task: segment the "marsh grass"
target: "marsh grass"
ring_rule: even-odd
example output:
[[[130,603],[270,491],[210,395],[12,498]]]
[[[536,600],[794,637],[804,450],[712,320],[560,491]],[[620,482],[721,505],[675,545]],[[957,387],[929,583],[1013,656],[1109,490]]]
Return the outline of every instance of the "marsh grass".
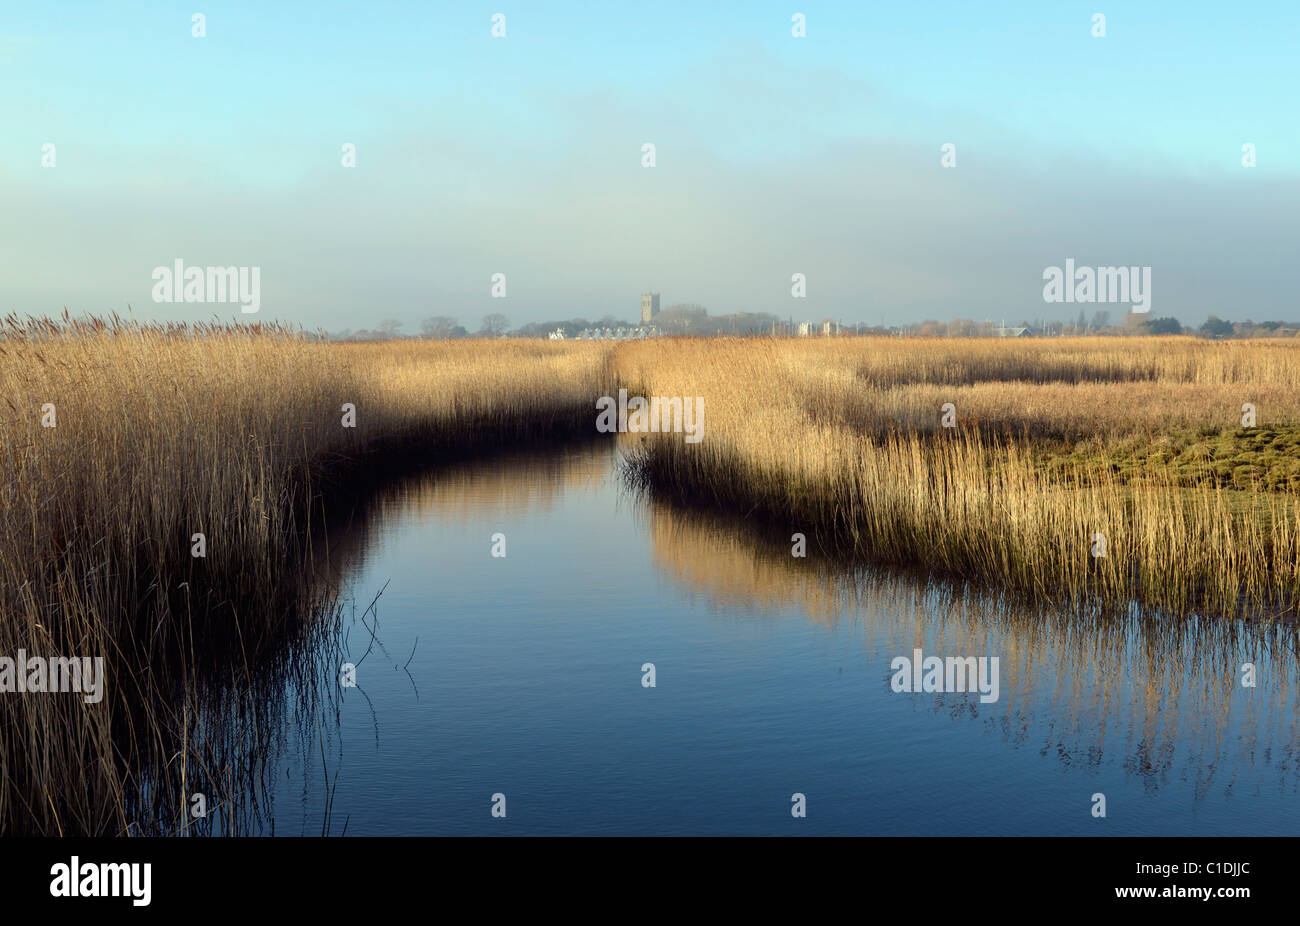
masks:
[[[1069,443],[1042,442],[1036,449],[1041,464],[1050,472],[1058,472],[1082,465],[1086,467],[1109,467],[1120,479],[1130,482],[1144,481],[1154,474],[1166,474],[1178,484],[1187,487],[1209,486],[1243,490],[1235,495],[1249,499],[1251,492],[1300,491],[1300,427],[1288,425],[1247,428],[1176,430],[1154,436],[1106,441],[1094,439]]]
[[[0,832],[97,835],[187,831],[184,794],[201,789],[228,814],[228,832],[256,813],[257,742],[280,728],[287,702],[273,692],[323,686],[311,709],[327,703],[338,672],[317,660],[338,617],[337,591],[327,574],[313,568],[313,541],[325,498],[352,491],[367,468],[417,448],[428,462],[478,446],[590,433],[592,396],[605,392],[607,347],[520,342],[326,344],[276,326],[157,326],[109,320],[21,321],[11,316],[0,328],[0,458],[8,477],[0,487],[0,652],[106,658],[105,700],[87,705],[75,694],[0,694]],[[206,534],[206,558],[191,556],[191,536]],[[356,405],[356,428],[342,427],[342,403]],[[41,427],[45,403],[55,405],[56,427]]]
[[[685,340],[620,346],[615,368],[645,394],[705,396],[706,438],[691,446],[670,435],[648,435],[633,456],[634,479],[694,504],[720,507],[765,519],[856,559],[922,567],[1062,607],[1104,606],[1122,612],[1131,602],[1176,614],[1244,615],[1260,619],[1294,614],[1300,591],[1300,506],[1294,493],[1249,491],[1290,485],[1290,433],[1300,419],[1300,399],[1290,385],[1300,373],[1300,347],[1272,343],[1213,343],[1186,338],[952,342],[883,338],[806,341]],[[1205,439],[1257,444],[1255,469],[1197,472],[1195,445],[1172,451],[1189,430]],[[1241,405],[1257,404],[1260,433],[1240,436]],[[955,404],[958,427],[941,427],[941,405]],[[1097,533],[1105,534],[1106,556],[1092,556]]]
[[[907,568],[865,566],[809,542],[806,558],[791,558],[787,531],[659,496],[646,505],[655,566],[706,596],[715,612],[741,622],[763,621],[794,612],[825,625],[855,627],[867,649],[888,652],[916,646],[930,653],[999,654],[1003,664],[1001,699],[983,706],[968,698],[937,693],[925,702],[931,711],[980,720],[1014,748],[1034,748],[1064,764],[1101,768],[1112,753],[1125,755],[1124,768],[1154,790],[1172,781],[1194,781],[1198,791],[1243,780],[1251,766],[1273,766],[1277,787],[1295,790],[1300,726],[1300,624],[1277,622],[1266,624],[1193,616],[1181,621],[1135,607],[1109,613],[1094,606],[1077,613],[1046,604],[1028,605],[999,590],[961,579],[945,580]],[[1250,662],[1270,684],[1243,690],[1240,667]],[[1229,739],[1246,748],[1224,750]]]
[[[106,657],[105,701],[87,706],[76,695],[0,694],[0,832],[90,834],[257,831],[271,747],[287,726],[310,730],[337,715],[341,587],[329,524],[387,473],[523,444],[593,436],[596,398],[622,386],[653,396],[705,396],[704,441],[690,445],[671,433],[633,442],[632,473],[642,486],[700,509],[729,508],[850,561],[897,564],[1057,609],[1123,613],[1135,602],[1152,612],[1260,618],[1294,614],[1300,590],[1300,515],[1292,476],[1300,421],[1300,350],[1288,344],[1140,338],[1019,341],[672,339],[617,344],[526,341],[323,343],[274,326],[164,326],[65,318],[0,324],[0,460],[9,476],[0,486],[0,653]],[[192,792],[204,790],[219,816],[196,823],[184,813]],[[1259,429],[1238,428],[1244,402],[1257,405]],[[956,405],[958,428],[940,427],[940,405]],[[191,536],[205,534],[207,557],[191,557]],[[342,404],[356,405],[356,428],[342,427]],[[1106,557],[1090,555],[1096,532],[1106,534]],[[57,427],[40,426],[45,403],[56,409]]]

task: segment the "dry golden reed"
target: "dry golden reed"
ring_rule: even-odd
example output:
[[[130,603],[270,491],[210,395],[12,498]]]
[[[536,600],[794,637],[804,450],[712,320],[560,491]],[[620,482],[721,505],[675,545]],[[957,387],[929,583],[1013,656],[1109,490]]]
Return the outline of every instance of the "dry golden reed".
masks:
[[[0,694],[0,832],[75,833],[167,832],[184,818],[180,781],[204,778],[213,789],[223,780],[194,725],[205,681],[249,689],[257,672],[278,660],[287,640],[299,636],[319,590],[306,575],[315,496],[348,493],[349,483],[388,457],[416,448],[430,462],[483,443],[564,437],[591,430],[592,397],[608,390],[605,345],[557,346],[544,342],[329,344],[276,327],[155,326],[121,322],[20,321],[10,318],[0,331],[0,459],[7,476],[0,488],[0,655],[103,656],[108,661],[107,695],[93,707],[72,694]],[[343,427],[343,403],[355,405],[355,428]],[[205,536],[206,557],[192,556],[192,536]]]
[[[1244,402],[1256,405],[1261,428],[1300,425],[1300,349],[1278,341],[1214,343],[1184,338],[1104,338],[1006,342],[893,339],[671,339],[615,344],[524,341],[325,343],[276,326],[163,326],[63,319],[0,324],[0,458],[8,477],[0,486],[0,655],[105,656],[109,674],[103,703],[88,706],[72,695],[0,694],[0,833],[167,833],[187,830],[185,793],[203,787],[230,811],[229,832],[264,767],[231,765],[281,727],[276,692],[330,668],[294,662],[294,653],[318,652],[331,604],[314,544],[325,499],[353,496],[394,457],[431,463],[496,445],[595,436],[595,399],[625,386],[648,395],[705,397],[704,440],[654,434],[634,443],[635,474],[649,487],[688,501],[753,513],[855,559],[918,566],[1054,605],[1147,605],[1176,612],[1258,616],[1293,611],[1300,588],[1300,510],[1295,493],[1242,491],[1196,484],[1144,457],[1139,479],[1115,466],[1114,455],[1188,429],[1236,429]],[[943,404],[955,405],[957,428],[941,427]],[[342,427],[344,403],[354,405],[356,428]],[[196,533],[205,536],[206,557],[190,555]],[[1105,557],[1092,556],[1097,534],[1105,535]],[[1059,465],[1042,465],[1049,445]]]
[[[696,444],[650,434],[635,462],[639,479],[661,491],[766,517],[821,544],[863,559],[925,567],[1052,603],[1100,602],[1119,608],[1133,602],[1181,613],[1273,615],[1293,610],[1300,590],[1300,507],[1294,494],[1236,492],[1208,485],[1188,487],[1168,469],[1151,462],[1137,479],[1119,477],[1110,457],[1071,458],[1067,468],[1046,469],[1037,458],[1044,442],[1147,442],[1177,429],[1238,429],[1244,403],[1256,405],[1259,424],[1294,426],[1300,419],[1300,399],[1291,385],[1300,377],[1300,348],[1281,342],[1210,342],[1184,338],[1090,338],[1031,341],[946,341],[886,338],[803,340],[714,339],[632,343],[618,347],[614,366],[628,387],[653,395],[697,395],[705,397],[705,439]],[[956,427],[941,426],[944,403],[954,405]]]

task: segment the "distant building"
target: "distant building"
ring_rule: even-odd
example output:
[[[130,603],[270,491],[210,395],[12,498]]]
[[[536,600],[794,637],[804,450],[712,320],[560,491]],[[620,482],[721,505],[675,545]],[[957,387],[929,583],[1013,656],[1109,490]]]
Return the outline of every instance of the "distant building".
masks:
[[[1031,328],[1025,327],[1007,327],[1004,322],[1004,326],[993,328],[994,335],[1000,337],[1012,337],[1016,338],[1032,336]]]
[[[575,335],[574,340],[627,340],[660,337],[663,333],[655,326],[642,326],[640,327],[620,327],[616,329],[595,327],[583,329]],[[561,340],[565,338],[555,336],[563,333],[558,331],[548,336],[554,340]]]
[[[561,328],[557,328],[555,331],[551,332],[548,336],[550,340],[562,340],[566,339],[565,331]]]
[[[648,326],[660,310],[660,293],[646,293],[641,295],[641,323]]]
[[[830,320],[824,320],[819,323],[808,321],[800,322],[797,327],[797,333],[799,337],[806,337],[819,335],[826,336],[831,336],[837,332],[837,328],[836,323]]]

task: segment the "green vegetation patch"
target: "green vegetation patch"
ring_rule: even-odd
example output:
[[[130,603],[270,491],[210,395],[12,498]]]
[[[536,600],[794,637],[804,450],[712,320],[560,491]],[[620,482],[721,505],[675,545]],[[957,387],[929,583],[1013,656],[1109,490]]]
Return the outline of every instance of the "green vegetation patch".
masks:
[[[1039,446],[1036,459],[1048,471],[1064,476],[1079,471],[1107,468],[1122,481],[1134,482],[1157,478],[1185,486],[1208,486],[1255,491],[1300,491],[1300,426],[1287,425],[1272,427],[1192,430],[1109,441],[1092,441]]]

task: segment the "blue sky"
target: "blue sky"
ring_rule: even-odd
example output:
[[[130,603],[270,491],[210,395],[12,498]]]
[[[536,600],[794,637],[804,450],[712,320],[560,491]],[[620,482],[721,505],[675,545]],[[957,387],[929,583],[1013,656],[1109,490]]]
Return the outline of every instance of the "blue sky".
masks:
[[[125,311],[172,320],[238,315],[230,306],[152,304],[151,268],[172,263],[261,266],[261,315],[334,330],[445,313],[473,328],[484,313],[501,310],[516,323],[578,315],[635,314],[642,289],[660,289],[665,303],[700,302],[716,313],[746,310],[895,323],[930,317],[1065,317],[1078,309],[1042,304],[1042,269],[1065,262],[1153,266],[1153,312],[1198,324],[1207,315],[1300,318],[1286,271],[1295,258],[1300,140],[1296,108],[1300,4],[1111,3],[1070,3],[583,4],[201,3],[10,3],[0,22],[0,310],[24,313]],[[790,273],[808,275],[808,298],[791,299]],[[490,298],[491,274],[507,274],[507,298]],[[957,145],[957,167],[940,167],[940,145]],[[340,166],[342,143],[357,145],[357,167]],[[1258,167],[1241,167],[1242,143],[1256,145]],[[806,15],[807,38],[791,37],[792,13]],[[656,144],[656,167],[640,166],[642,143]],[[193,12],[206,14],[206,38],[190,35]],[[41,145],[57,145],[57,166],[41,167]],[[1106,38],[1091,36],[1093,13],[1106,14]],[[506,38],[489,34],[495,12],[506,15]]]

